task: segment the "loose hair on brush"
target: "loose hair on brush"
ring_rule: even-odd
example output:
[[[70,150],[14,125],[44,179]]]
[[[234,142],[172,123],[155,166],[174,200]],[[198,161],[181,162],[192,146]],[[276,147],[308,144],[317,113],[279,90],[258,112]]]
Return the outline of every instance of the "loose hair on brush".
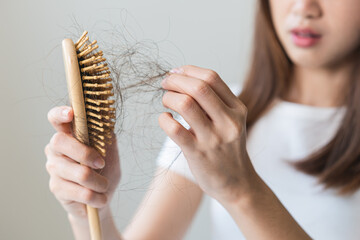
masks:
[[[106,63],[109,70],[112,81],[115,102],[116,114],[116,127],[115,134],[118,135],[123,131],[122,124],[126,114],[124,111],[126,102],[131,99],[137,98],[137,102],[148,105],[161,97],[166,91],[160,87],[160,82],[169,72],[171,65],[166,59],[161,57],[157,43],[149,40],[145,40],[141,41],[137,40],[123,29],[117,26],[109,25],[106,29],[89,31],[89,34],[96,38],[103,54],[106,58]],[[73,23],[74,25],[72,31],[69,31],[68,38],[77,39],[85,29],[74,19]],[[151,94],[151,100],[147,99]],[[147,94],[147,98],[143,97]]]
[[[360,109],[357,104],[360,103],[360,46],[352,56],[355,63],[355,68],[349,81],[348,88],[343,94],[344,97],[343,104],[346,108],[346,112],[341,124],[337,132],[331,141],[319,150],[306,158],[290,164],[298,170],[318,178],[318,182],[324,185],[324,189],[333,188],[338,189],[338,194],[343,195],[353,194],[360,186]],[[257,10],[252,62],[243,90],[239,97],[240,100],[244,102],[248,109],[247,128],[250,129],[277,97],[281,98],[289,85],[293,64],[287,55],[276,34],[272,20],[270,8],[268,0],[259,0]]]
[[[140,147],[142,153],[147,152],[146,154],[155,153],[161,145],[164,140],[160,137],[155,137],[151,135],[155,130],[159,130],[152,125],[156,115],[164,111],[168,111],[176,115],[174,111],[164,108],[161,104],[161,98],[166,91],[161,86],[160,82],[169,72],[171,68],[175,66],[173,58],[175,53],[169,54],[160,50],[160,43],[147,39],[136,36],[137,29],[131,31],[124,25],[115,25],[111,23],[101,24],[101,28],[97,27],[86,26],[89,31],[88,35],[90,39],[96,39],[99,47],[95,52],[101,51],[105,60],[110,75],[113,95],[110,98],[114,100],[114,120],[116,123],[113,131],[118,143],[124,142],[124,144],[134,151],[128,151],[128,152],[141,171],[146,174],[152,174],[149,168],[149,173],[145,171],[144,167],[151,163],[140,164],[136,161],[137,154],[134,149]],[[74,17],[72,26],[66,28],[67,32],[63,38],[69,38],[77,41],[84,31],[86,27],[79,24]],[[70,97],[55,101],[57,106],[59,101],[65,100],[68,106],[70,103]],[[136,114],[131,121],[127,121],[128,114]],[[126,184],[122,184],[121,192],[126,190]],[[75,135],[82,135],[75,129],[73,129]],[[111,167],[108,162],[107,167]],[[137,129],[138,133],[133,131]],[[138,112],[138,108],[142,109]]]

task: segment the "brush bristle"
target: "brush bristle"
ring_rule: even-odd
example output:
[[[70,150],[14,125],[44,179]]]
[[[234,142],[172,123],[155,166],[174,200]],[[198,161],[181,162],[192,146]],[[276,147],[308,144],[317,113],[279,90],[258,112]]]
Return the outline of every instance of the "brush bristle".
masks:
[[[113,96],[113,86],[111,82],[110,72],[102,51],[96,51],[98,48],[97,41],[90,42],[86,30],[75,44],[80,70],[82,80],[85,104],[88,125],[89,139],[89,144],[95,148],[102,156],[106,157],[106,145],[111,143],[111,139],[113,135],[115,120],[115,109],[113,106],[115,102],[111,97]]]

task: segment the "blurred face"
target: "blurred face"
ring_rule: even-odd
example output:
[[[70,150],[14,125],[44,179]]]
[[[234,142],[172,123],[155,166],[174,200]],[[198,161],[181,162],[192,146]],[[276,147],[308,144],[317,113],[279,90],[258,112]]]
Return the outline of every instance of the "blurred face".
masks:
[[[360,45],[360,0],[269,0],[274,24],[277,34],[288,55],[295,65],[307,67],[330,67],[335,66],[351,55]]]

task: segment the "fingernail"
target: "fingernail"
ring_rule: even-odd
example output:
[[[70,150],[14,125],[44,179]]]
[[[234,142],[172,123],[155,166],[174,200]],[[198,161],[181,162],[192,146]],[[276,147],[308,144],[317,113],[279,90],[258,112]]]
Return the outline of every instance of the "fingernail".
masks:
[[[70,111],[71,110],[67,108],[63,110],[62,109],[62,114],[64,117],[68,117],[68,115]]]
[[[172,69],[169,71],[170,73],[183,74],[184,72],[185,71],[181,68],[176,68]]]
[[[97,159],[96,159],[94,163],[95,167],[100,169],[104,167],[105,165],[105,161],[101,158]]]

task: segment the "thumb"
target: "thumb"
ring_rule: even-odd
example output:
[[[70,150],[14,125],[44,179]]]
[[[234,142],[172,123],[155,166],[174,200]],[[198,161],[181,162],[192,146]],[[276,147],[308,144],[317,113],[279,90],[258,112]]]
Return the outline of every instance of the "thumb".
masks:
[[[71,133],[71,123],[73,119],[73,111],[71,107],[67,106],[62,106],[58,107],[55,107],[51,109],[48,113],[48,119],[51,124],[55,129],[56,131],[61,132],[67,133]]]

